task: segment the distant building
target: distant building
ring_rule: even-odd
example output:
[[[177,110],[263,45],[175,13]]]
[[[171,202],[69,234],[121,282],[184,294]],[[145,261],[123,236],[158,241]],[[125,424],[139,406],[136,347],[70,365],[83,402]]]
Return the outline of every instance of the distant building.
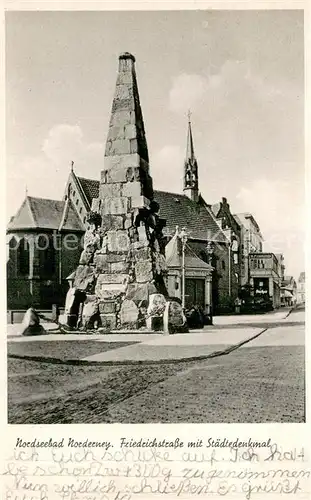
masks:
[[[297,285],[295,279],[291,276],[285,276],[282,281],[281,288],[281,305],[284,306],[293,306],[296,304],[297,300]]]
[[[274,309],[281,306],[281,279],[282,279],[278,257],[272,253],[249,253],[249,264],[250,284],[254,298],[266,300],[270,300]]]
[[[301,304],[305,303],[305,272],[301,272],[298,279],[297,290],[297,303]]]
[[[240,275],[241,287],[244,287],[250,284],[249,254],[254,253],[258,253],[263,251],[263,238],[258,224],[252,214],[246,212],[244,213],[239,213],[234,215],[235,220],[239,224],[240,228],[241,240],[241,266]]]
[[[211,208],[221,229],[227,237],[229,244],[228,248],[229,256],[229,263],[230,267],[228,270],[229,287],[230,295],[235,298],[239,295],[241,283],[241,267],[243,259],[241,239],[242,237],[242,229],[236,218],[231,213],[229,204],[226,198],[224,196],[221,202],[212,205]]]

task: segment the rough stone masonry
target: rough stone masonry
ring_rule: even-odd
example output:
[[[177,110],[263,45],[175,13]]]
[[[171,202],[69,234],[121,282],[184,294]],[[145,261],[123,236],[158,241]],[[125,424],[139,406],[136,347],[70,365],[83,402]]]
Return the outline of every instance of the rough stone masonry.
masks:
[[[75,276],[72,289],[68,293],[65,312],[67,325],[76,326],[77,320],[85,328],[93,326],[95,321],[104,329],[136,329],[147,325],[150,329],[157,329],[157,318],[160,323],[168,300],[164,277],[166,272],[164,244],[162,230],[166,222],[158,216],[159,205],[153,200],[153,185],[149,170],[149,157],[135,71],[135,57],[128,52],[119,56],[119,67],[108,132],[105,155],[104,168],[101,173],[99,197],[93,200],[92,209],[88,216],[89,228],[85,234],[84,247]],[[176,304],[170,309],[176,312]]]

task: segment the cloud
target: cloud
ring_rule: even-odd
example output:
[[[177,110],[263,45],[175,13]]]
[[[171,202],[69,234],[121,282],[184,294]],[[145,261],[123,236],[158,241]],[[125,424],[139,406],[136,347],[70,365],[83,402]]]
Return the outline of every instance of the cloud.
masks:
[[[41,155],[21,159],[17,158],[9,160],[7,171],[7,213],[9,217],[16,212],[24,199],[26,186],[30,195],[62,200],[64,189],[70,170],[71,161],[75,161],[75,169],[79,175],[92,178],[99,178],[100,172],[103,167],[104,153],[104,144],[95,142],[88,142],[85,138],[82,130],[78,125],[59,124],[52,127],[42,142]]]
[[[217,158],[218,168],[230,162],[238,163],[239,169],[248,169],[263,156],[271,161],[297,161],[297,151],[303,151],[303,90],[285,81],[269,79],[264,73],[258,74],[247,61],[235,60],[227,60],[216,74],[180,74],[173,79],[171,89],[169,93],[169,107],[172,112],[184,116],[189,108],[193,111],[193,118],[202,134],[202,157],[207,153],[212,160]]]
[[[82,129],[76,125],[60,124],[53,127],[49,132],[47,137],[43,142],[42,150],[47,160],[51,162],[56,168],[64,167],[74,161],[80,173],[88,171],[90,176],[94,175],[99,176],[99,171],[97,168],[102,162],[104,158],[104,145],[101,143],[89,143],[85,140]]]
[[[283,230],[298,229],[303,229],[303,216],[304,200],[301,192],[293,192],[291,183],[283,180],[271,181],[265,178],[253,181],[248,187],[241,187],[236,197],[242,210],[240,211],[252,211],[258,215],[266,229],[276,229]]]
[[[66,124],[60,124],[55,126],[49,131],[48,136],[43,140],[42,150],[46,158],[57,166],[62,165],[69,164],[70,161],[79,158],[83,155],[83,151],[85,147],[83,141],[83,133],[80,127]]]
[[[207,82],[205,78],[196,74],[185,74],[178,75],[173,81],[173,84],[169,96],[169,106],[171,111],[184,114],[190,109],[193,111],[197,109],[197,106],[203,99],[207,89]]]
[[[304,266],[304,252],[305,230],[306,226],[304,204],[304,195],[302,190],[293,191],[293,184],[285,180],[271,181],[262,178],[252,182],[248,187],[242,187],[236,196],[238,212],[250,211],[257,221],[261,229],[264,239],[264,250],[276,253],[284,253],[287,272],[297,277]]]
[[[185,155],[179,146],[175,145],[166,145],[158,151],[151,159],[151,174],[153,178],[154,189],[175,192],[181,192],[183,188],[182,184],[184,159]]]

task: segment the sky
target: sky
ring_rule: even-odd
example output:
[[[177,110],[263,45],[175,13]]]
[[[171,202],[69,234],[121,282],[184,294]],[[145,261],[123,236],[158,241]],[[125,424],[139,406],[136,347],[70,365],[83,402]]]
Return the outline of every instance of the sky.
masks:
[[[300,271],[304,270],[305,197],[304,144],[304,42],[303,11],[211,11],[98,12],[6,12],[6,158],[7,184],[7,218],[15,214],[27,192],[31,196],[62,199],[72,159],[77,175],[99,179],[104,163],[104,151],[120,53],[127,51],[135,55],[138,84],[150,158],[150,170],[156,189],[182,193],[182,179],[187,137],[187,113],[190,108],[195,151],[199,167],[199,188],[206,201],[213,204],[227,197],[232,213],[251,212],[257,221],[264,237],[264,251],[284,252],[286,273],[298,278]]]

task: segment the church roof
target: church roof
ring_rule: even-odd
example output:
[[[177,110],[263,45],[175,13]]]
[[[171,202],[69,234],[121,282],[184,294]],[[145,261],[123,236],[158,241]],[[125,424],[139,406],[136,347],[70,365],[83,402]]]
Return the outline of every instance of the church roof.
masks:
[[[99,182],[98,180],[88,179],[80,177],[77,177],[80,183],[82,189],[91,207],[93,198],[98,198],[99,194]]]
[[[174,235],[177,224],[180,228],[185,227],[188,233],[189,238],[215,241],[226,242],[226,237],[219,227],[209,206],[203,202],[196,203],[189,199],[186,195],[154,190],[154,199],[159,203],[160,207],[159,215],[166,220],[166,226],[164,229],[164,233],[169,236]],[[78,177],[82,188],[91,206],[92,199],[98,197],[99,193],[99,181],[97,180]]]
[[[9,232],[17,230],[34,229],[44,229],[49,230],[58,229],[62,220],[65,203],[64,201],[54,200],[27,196],[15,216],[10,221],[7,228]],[[84,231],[78,216],[73,208],[69,207],[65,222],[62,229],[67,230],[80,231]]]
[[[209,207],[204,202],[202,198],[198,202],[194,202],[185,195],[161,191],[154,191],[154,199],[159,203],[160,207],[159,215],[166,219],[166,226],[163,233],[169,236],[174,235],[177,224],[180,228],[185,227],[189,238],[194,239],[215,241],[222,242],[227,242],[226,238],[223,232],[219,227]]]
[[[194,202],[185,195],[155,190],[154,195],[155,200],[160,204],[160,210],[159,215],[166,220],[166,226],[163,233],[167,236],[171,236],[175,233],[177,224],[180,228],[185,227],[189,238],[193,239],[223,242],[227,241],[223,232],[219,227],[209,205],[207,205],[201,197],[199,202]],[[20,209],[8,226],[8,231],[31,228],[52,229],[57,229],[61,226],[63,230],[74,230],[81,231],[85,230],[75,210],[72,206],[66,207],[66,202],[62,201],[31,197],[27,197],[23,203]],[[97,198],[99,193],[99,181],[95,180],[78,177],[82,189],[91,206],[93,198]]]

